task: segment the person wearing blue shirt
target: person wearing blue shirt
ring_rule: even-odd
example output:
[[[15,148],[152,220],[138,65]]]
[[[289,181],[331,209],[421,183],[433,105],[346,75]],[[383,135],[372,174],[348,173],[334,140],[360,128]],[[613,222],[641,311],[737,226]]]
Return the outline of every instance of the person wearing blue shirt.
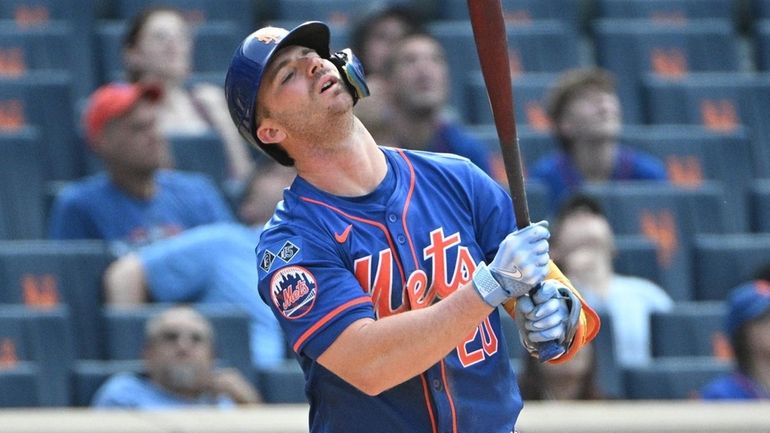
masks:
[[[430,34],[420,31],[415,31],[401,38],[392,48],[385,63],[384,73],[390,106],[387,112],[390,133],[392,137],[385,142],[404,148],[456,154],[468,158],[486,173],[491,175],[491,152],[485,145],[466,131],[461,124],[448,113],[450,72],[444,52],[439,42]]]
[[[700,397],[705,400],[747,400],[770,399],[770,271],[758,276],[762,278],[741,284],[730,292],[727,302],[728,312],[725,323],[725,328],[733,349],[736,367],[732,372],[718,377],[704,386],[700,391]]]
[[[272,367],[284,362],[286,342],[277,321],[268,307],[258,298],[255,283],[257,276],[254,254],[254,248],[259,239],[262,224],[267,221],[282,197],[283,189],[289,185],[294,176],[294,172],[275,163],[265,161],[256,171],[243,195],[238,208],[239,223],[224,223],[205,225],[191,229],[172,238],[161,240],[122,257],[109,266],[105,274],[106,302],[111,305],[134,305],[148,302],[182,302],[234,304],[244,309],[251,318],[251,348],[253,364],[258,368]]]
[[[58,194],[52,208],[48,237],[55,239],[100,239],[108,242],[114,254],[119,256],[140,246],[174,235],[189,228],[204,224],[233,220],[232,215],[224,199],[212,182],[203,175],[162,169],[169,161],[169,147],[157,126],[157,102],[162,92],[156,87],[136,84],[112,83],[101,87],[93,93],[84,114],[84,127],[91,148],[103,162],[105,171],[71,184]]]
[[[188,307],[172,307],[149,319],[145,328],[144,372],[138,373],[119,373],[109,378],[97,391],[92,400],[92,406],[99,408],[167,409],[197,406],[232,407],[238,404],[254,404],[260,401],[259,395],[253,387],[236,369],[216,369],[213,346],[214,334],[210,322],[198,312]]]
[[[639,180],[663,181],[667,179],[664,163],[653,156],[622,145],[618,141],[622,123],[621,105],[616,90],[614,79],[609,72],[601,69],[578,69],[569,71],[562,75],[550,93],[548,99],[548,111],[560,149],[537,160],[529,171],[529,177],[544,183],[550,190],[552,206],[555,210],[571,194],[587,182],[597,182]]]

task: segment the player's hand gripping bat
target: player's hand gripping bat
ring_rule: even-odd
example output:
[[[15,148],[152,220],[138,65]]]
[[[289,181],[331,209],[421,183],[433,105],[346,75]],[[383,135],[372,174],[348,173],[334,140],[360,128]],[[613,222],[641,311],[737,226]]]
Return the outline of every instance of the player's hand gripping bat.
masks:
[[[531,224],[524,186],[523,172],[516,128],[512,84],[510,73],[507,38],[502,8],[500,0],[467,0],[470,17],[482,72],[491,104],[494,120],[498,135],[506,173],[512,198],[517,225],[521,229]],[[555,340],[538,344],[538,355],[541,362],[556,358],[563,353],[563,349]],[[513,311],[511,303],[516,301],[508,301],[505,306],[507,311]]]

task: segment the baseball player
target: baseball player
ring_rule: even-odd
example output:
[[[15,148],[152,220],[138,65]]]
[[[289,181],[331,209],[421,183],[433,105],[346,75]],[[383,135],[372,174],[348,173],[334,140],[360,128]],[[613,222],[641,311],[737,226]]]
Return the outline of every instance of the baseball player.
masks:
[[[511,433],[522,405],[501,329],[497,306],[538,286],[533,298],[521,297],[515,307],[522,343],[536,355],[537,343],[555,339],[565,352],[551,363],[566,361],[598,332],[599,319],[549,260],[547,223],[541,222],[517,231],[509,195],[465,157],[380,147],[352,112],[353,104],[368,93],[361,66],[350,50],[330,52],[328,26],[310,21],[289,31],[266,26],[248,36],[235,51],[226,79],[225,90],[231,116],[244,137],[284,165],[294,165],[298,175],[261,236],[257,250],[259,293],[279,320],[305,373],[311,433],[388,432],[450,432]]]

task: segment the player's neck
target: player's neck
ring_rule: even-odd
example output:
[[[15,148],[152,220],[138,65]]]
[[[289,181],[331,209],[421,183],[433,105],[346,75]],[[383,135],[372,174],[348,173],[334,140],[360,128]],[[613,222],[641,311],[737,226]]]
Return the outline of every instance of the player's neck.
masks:
[[[303,178],[314,186],[326,192],[343,197],[355,197],[365,195],[373,191],[383,180],[387,171],[387,164],[384,155],[374,141],[372,137],[359,120],[355,118],[355,123],[350,133],[344,137],[338,145],[328,150],[322,150],[314,153],[308,157],[295,159],[297,173]]]

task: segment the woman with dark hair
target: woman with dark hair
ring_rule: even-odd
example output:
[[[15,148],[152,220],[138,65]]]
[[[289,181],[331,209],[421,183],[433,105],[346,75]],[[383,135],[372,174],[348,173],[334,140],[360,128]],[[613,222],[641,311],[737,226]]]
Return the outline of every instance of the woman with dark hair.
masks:
[[[542,363],[536,358],[527,356],[524,361],[523,372],[518,375],[521,394],[525,401],[544,400],[597,400],[606,398],[599,389],[596,378],[597,372],[596,354],[593,345],[589,344],[579,353],[567,363],[556,364]]]
[[[146,9],[132,19],[123,41],[123,57],[127,79],[132,82],[150,83],[161,88],[162,96],[160,102],[158,124],[165,135],[199,135],[213,131],[221,137],[228,163],[229,179],[238,183],[244,183],[253,169],[253,160],[244,141],[240,137],[229,116],[222,88],[210,83],[199,83],[193,84],[189,82],[192,66],[193,36],[190,26],[181,11],[168,7],[155,7]]]

